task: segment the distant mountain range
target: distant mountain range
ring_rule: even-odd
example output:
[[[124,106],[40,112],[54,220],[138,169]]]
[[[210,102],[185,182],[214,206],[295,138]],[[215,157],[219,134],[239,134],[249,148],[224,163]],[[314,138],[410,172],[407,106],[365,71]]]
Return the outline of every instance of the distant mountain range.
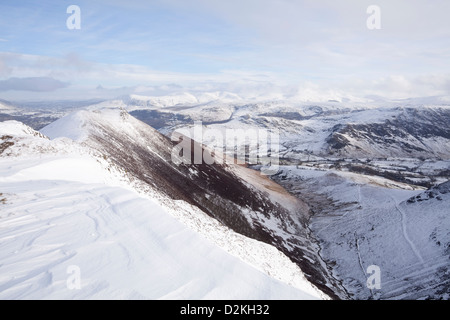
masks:
[[[0,110],[0,226],[5,226],[0,236],[5,242],[0,273],[6,275],[0,283],[1,297],[27,298],[42,294],[46,297],[108,297],[189,298],[225,297],[229,298],[444,299],[449,299],[448,260],[450,237],[448,221],[450,166],[450,107],[445,97],[397,101],[352,102],[345,99],[313,103],[291,99],[253,100],[230,93],[216,92],[199,94],[185,93],[161,97],[129,96],[112,101],[57,103],[58,109],[1,102]],[[269,152],[280,160],[278,173],[268,177],[261,175],[259,164],[174,164],[172,132],[182,129],[191,130],[201,124],[206,129],[224,132],[228,129],[279,130],[279,146]],[[80,265],[97,279],[88,279],[89,291],[69,292],[61,283],[61,270],[72,264]],[[141,283],[137,277],[127,285],[114,277],[128,277],[132,269],[142,272],[147,264],[155,268],[155,276]],[[381,289],[367,288],[367,267],[377,265],[381,271]],[[192,152],[206,152],[206,146],[221,148],[221,144],[208,139],[190,142]],[[229,294],[232,284],[240,290]],[[222,260],[230,263],[231,269],[222,265]],[[248,283],[242,280],[241,274],[248,276]]]

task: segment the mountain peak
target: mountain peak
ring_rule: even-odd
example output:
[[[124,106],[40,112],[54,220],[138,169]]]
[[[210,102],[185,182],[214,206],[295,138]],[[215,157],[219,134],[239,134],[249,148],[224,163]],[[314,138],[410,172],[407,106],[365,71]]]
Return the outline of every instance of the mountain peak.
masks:
[[[26,125],[21,122],[13,120],[9,120],[9,121],[0,122],[0,136],[9,136],[11,135],[19,137],[39,136],[45,138],[47,138],[39,132]]]
[[[125,109],[121,105],[103,106],[98,105],[98,106],[74,112],[52,123],[40,131],[52,139],[63,137],[66,137],[79,142],[85,141],[93,131],[97,130],[99,126],[109,125],[114,127],[118,130],[125,132],[132,130],[132,127],[138,125],[140,121],[130,116]]]
[[[173,151],[176,143],[149,126],[129,115],[121,108],[107,108],[101,109],[80,111],[65,117],[44,128],[43,132],[52,138],[70,137],[97,151],[115,167],[122,168],[132,184],[139,190],[147,190],[151,193],[173,201],[180,201],[199,210],[204,214],[215,219],[233,231],[247,237],[272,245],[285,254],[302,269],[311,271],[310,276],[316,279],[315,284],[327,294],[336,295],[328,285],[328,271],[316,262],[320,259],[312,250],[304,250],[315,246],[309,239],[304,225],[308,217],[309,209],[303,202],[287,193],[282,193],[271,180],[260,176],[259,172],[243,167],[219,163],[177,164],[173,161]],[[204,150],[203,146],[191,140],[192,153],[199,151],[203,154]]]

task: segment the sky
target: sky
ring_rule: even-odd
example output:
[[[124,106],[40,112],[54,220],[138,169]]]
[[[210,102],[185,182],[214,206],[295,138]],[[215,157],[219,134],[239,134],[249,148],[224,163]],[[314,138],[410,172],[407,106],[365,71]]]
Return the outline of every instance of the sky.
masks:
[[[282,96],[297,96],[305,100],[336,99],[345,97],[371,99],[382,97],[393,99],[450,95],[450,1],[446,0],[235,0],[98,0],[94,1],[76,0],[2,0],[0,4],[0,100],[35,100],[93,98],[112,98],[128,94],[159,95],[177,92],[228,91],[244,95],[263,95],[269,93]],[[67,24],[74,12],[66,12],[71,4],[80,7],[80,29],[68,29]],[[369,29],[366,21],[374,18],[373,11],[367,12],[370,5],[379,7],[379,29]]]

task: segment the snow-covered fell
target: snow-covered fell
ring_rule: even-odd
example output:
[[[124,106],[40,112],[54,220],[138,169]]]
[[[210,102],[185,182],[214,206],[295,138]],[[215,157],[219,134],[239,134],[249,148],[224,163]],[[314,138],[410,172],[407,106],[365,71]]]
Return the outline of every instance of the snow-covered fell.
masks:
[[[274,245],[304,270],[308,270],[308,277],[329,294],[335,294],[332,281],[327,275],[327,270],[316,253],[315,244],[310,241],[304,224],[308,215],[308,207],[300,200],[289,195],[266,178],[262,181],[259,173],[249,169],[216,164],[210,165],[175,165],[172,160],[172,152],[174,145],[172,141],[147,125],[131,116],[123,109],[112,108],[108,109],[82,111],[68,116],[44,128],[43,132],[54,139],[64,135],[62,128],[68,127],[69,131],[78,130],[84,133],[78,141],[100,152],[110,161],[121,168],[125,168],[136,188],[163,194],[163,199],[182,200],[212,217],[232,230],[250,238]]]
[[[100,147],[92,142],[106,132],[98,124],[114,124],[116,132],[142,143],[150,149],[164,145],[165,138],[119,109],[84,111],[73,114],[46,128],[44,136],[17,122],[0,123],[1,143],[8,142],[0,156],[0,257],[0,297],[4,299],[98,299],[296,299],[327,298],[306,280],[302,271],[283,254],[272,246],[238,234],[186,201],[170,198],[160,189],[139,181]],[[81,289],[69,289],[67,284],[72,266],[80,269]],[[105,143],[116,143],[104,135]],[[154,140],[146,140],[150,135]]]
[[[334,276],[340,280],[351,298],[356,299],[449,299],[450,295],[449,261],[450,245],[450,228],[449,209],[450,198],[449,181],[426,191],[406,184],[398,183],[383,178],[333,170],[313,170],[307,167],[285,167],[276,179],[288,190],[302,198],[311,205],[315,213],[310,220],[310,227],[314,235],[321,243],[321,254],[333,271]],[[376,289],[367,288],[366,282],[369,277],[368,268],[373,265],[378,266],[381,272],[380,288]]]
[[[170,95],[156,96],[148,96],[133,94],[123,100],[130,106],[136,107],[157,108],[170,108],[180,106],[192,106],[202,104],[206,104],[217,101],[224,103],[237,102],[243,99],[236,94],[227,92],[204,92],[200,93],[183,92],[179,93],[175,93]]]
[[[153,113],[147,117],[145,111],[133,110],[133,115],[152,125],[157,124],[158,130],[169,135],[173,130],[185,126],[192,126],[194,121],[201,121],[210,128],[216,130],[225,130],[229,128],[262,129],[280,129],[280,157],[298,160],[306,155],[326,157],[379,158],[386,157],[450,159],[450,133],[448,124],[450,117],[450,107],[446,105],[405,105],[389,103],[379,105],[372,103],[349,103],[327,102],[316,104],[309,104],[286,101],[270,101],[272,102],[240,103],[216,103],[209,105],[186,106],[175,109],[166,108]]]

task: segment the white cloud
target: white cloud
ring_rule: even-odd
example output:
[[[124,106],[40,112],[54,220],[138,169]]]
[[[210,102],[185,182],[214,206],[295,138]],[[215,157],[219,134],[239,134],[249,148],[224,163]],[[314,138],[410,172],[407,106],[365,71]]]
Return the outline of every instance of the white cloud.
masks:
[[[69,87],[61,86],[58,90],[44,96],[38,93],[29,94],[9,92],[2,91],[2,99],[28,99],[53,98],[57,99],[94,98],[110,98],[133,93],[156,95],[185,91],[225,91],[232,92],[245,96],[295,97],[303,101],[354,100],[363,99],[368,96],[378,96],[393,99],[400,99],[425,96],[450,95],[450,73],[396,74],[367,77],[349,73],[346,77],[339,76],[317,81],[311,80],[292,79],[288,82],[278,73],[245,70],[224,70],[219,73],[180,73],[155,71],[143,66],[135,65],[111,65],[86,61],[77,55],[69,55],[59,58],[8,53],[0,53],[0,75],[11,78],[54,78],[63,83],[70,83]],[[350,71],[352,64],[359,65],[359,61],[349,61],[348,64]],[[342,59],[337,55],[334,59]]]
[[[447,16],[450,9],[450,2],[446,0],[437,0],[433,3],[421,0],[379,0],[375,3],[381,7],[382,29],[373,31],[367,29],[366,22],[368,15],[366,11],[368,6],[374,4],[372,0],[347,0],[343,1],[327,0],[302,0],[298,1],[282,0],[230,0],[226,1],[216,0],[195,0],[187,2],[180,0],[169,0],[175,8],[181,7],[185,10],[201,8],[254,36],[247,39],[258,49],[250,59],[243,59],[246,63],[252,59],[254,65],[267,66],[284,70],[289,68],[297,72],[312,72],[326,79],[331,74],[344,76],[349,72],[369,75],[373,77],[388,76],[393,71],[397,73],[413,73],[435,72],[445,68],[450,71],[448,63],[450,44],[450,20]],[[428,70],[423,70],[424,66],[428,66]]]
[[[90,49],[95,52],[114,52],[128,64],[107,64],[96,55],[97,61],[87,61],[76,47],[77,41],[66,52],[73,52],[60,57],[41,56],[12,53],[0,53],[0,78],[52,77],[64,82],[71,82],[71,86],[57,92],[73,95],[76,90],[92,90],[92,94],[112,94],[144,89],[159,92],[189,88],[193,90],[212,90],[216,88],[230,91],[265,92],[271,91],[291,95],[295,92],[306,97],[345,97],[349,96],[360,97],[375,95],[396,98],[450,94],[449,78],[450,70],[450,21],[447,17],[450,7],[448,0],[436,0],[432,3],[420,0],[376,0],[347,0],[343,1],[327,0],[193,0],[188,2],[181,0],[158,0],[153,3],[165,8],[175,17],[195,15],[228,26],[238,36],[234,39],[189,30],[188,35],[178,34],[179,28],[174,28],[170,44],[167,49],[164,31],[159,39],[145,30],[140,34],[124,31],[125,38],[107,37],[94,41],[109,30],[91,27],[93,33],[86,33]],[[382,30],[371,31],[366,28],[367,6],[377,4],[381,8]],[[136,0],[114,0],[111,5],[135,10],[146,10],[145,2]],[[178,62],[189,70],[185,72],[156,71],[150,65],[159,67],[160,60],[170,67]],[[147,54],[151,63],[144,65],[133,64],[136,52]],[[226,52],[207,50],[209,46],[240,46],[244,47]],[[192,65],[198,66],[204,61],[206,72],[198,72]],[[161,86],[171,83],[179,87],[169,87],[164,91]],[[194,50],[200,42],[206,50]],[[93,90],[101,84],[106,90]],[[158,43],[167,50],[158,51]],[[167,55],[168,51],[179,53]]]

